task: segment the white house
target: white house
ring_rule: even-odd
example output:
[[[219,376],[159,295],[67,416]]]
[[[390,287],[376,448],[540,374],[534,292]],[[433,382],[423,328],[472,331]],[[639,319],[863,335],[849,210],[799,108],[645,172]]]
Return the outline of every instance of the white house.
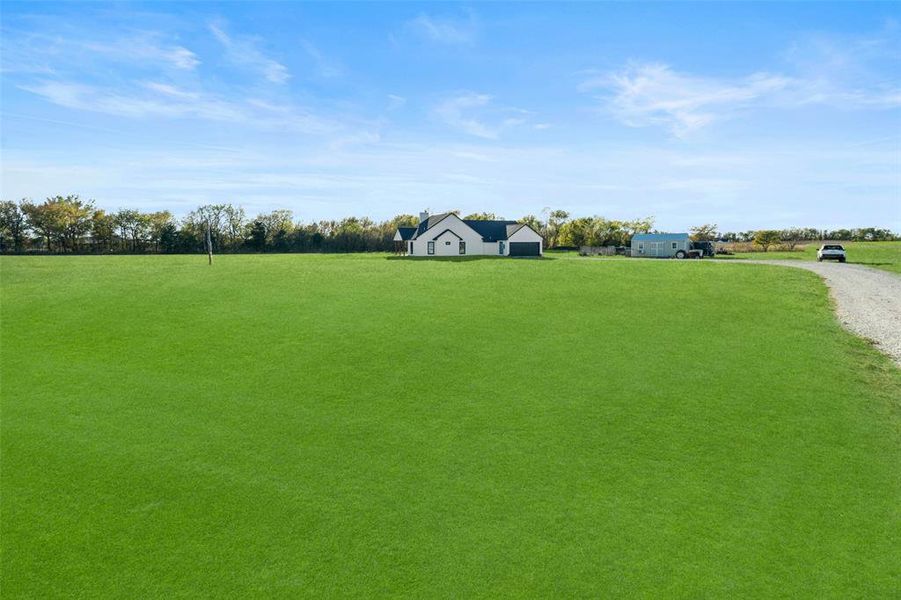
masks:
[[[406,256],[451,256],[474,255],[527,256],[541,256],[543,252],[543,241],[540,235],[528,225],[512,221],[490,220],[465,220],[452,213],[448,213],[431,216],[427,213],[421,213],[418,227],[400,227],[394,238],[394,242],[404,242]]]

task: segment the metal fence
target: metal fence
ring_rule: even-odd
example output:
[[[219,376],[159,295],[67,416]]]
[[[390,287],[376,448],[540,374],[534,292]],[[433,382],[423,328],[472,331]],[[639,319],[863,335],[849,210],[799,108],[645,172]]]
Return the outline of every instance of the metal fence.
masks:
[[[581,246],[579,249],[579,255],[584,256],[613,256],[617,254],[617,246]]]

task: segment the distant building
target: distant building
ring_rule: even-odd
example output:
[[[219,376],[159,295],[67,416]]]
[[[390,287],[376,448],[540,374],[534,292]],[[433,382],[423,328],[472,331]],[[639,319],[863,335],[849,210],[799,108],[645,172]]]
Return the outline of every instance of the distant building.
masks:
[[[491,220],[465,220],[452,213],[448,213],[431,216],[427,213],[420,213],[420,224],[416,227],[400,227],[393,238],[396,243],[403,243],[406,256],[451,256],[474,255],[523,256],[541,256],[543,252],[543,238],[528,225],[513,221]]]
[[[688,233],[645,233],[633,235],[631,242],[631,257],[640,257],[687,258],[691,249],[691,241]]]

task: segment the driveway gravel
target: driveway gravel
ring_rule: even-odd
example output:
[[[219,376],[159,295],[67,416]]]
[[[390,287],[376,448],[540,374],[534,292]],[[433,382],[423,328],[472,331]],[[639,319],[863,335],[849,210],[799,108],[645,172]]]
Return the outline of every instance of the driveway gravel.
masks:
[[[829,288],[835,302],[837,315],[842,324],[851,331],[874,342],[878,348],[901,366],[901,276],[859,265],[833,262],[810,262],[798,260],[733,260],[729,264],[750,263],[783,266],[806,269],[821,276]]]

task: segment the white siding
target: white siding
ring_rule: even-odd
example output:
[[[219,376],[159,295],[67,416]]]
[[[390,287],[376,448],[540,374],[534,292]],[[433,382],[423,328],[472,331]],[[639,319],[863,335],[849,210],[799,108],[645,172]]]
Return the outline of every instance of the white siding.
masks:
[[[460,256],[458,242],[462,239],[466,244],[466,255],[480,254],[483,245],[482,238],[456,215],[450,214],[421,235],[414,242],[414,256],[428,256],[428,242],[435,241],[435,256]],[[449,230],[457,235],[452,235]]]
[[[508,242],[539,242],[539,252],[543,255],[543,240],[539,234],[529,227],[525,226],[516,231],[509,239]],[[505,254],[509,254],[509,243],[508,243],[505,250]]]
[[[484,242],[479,234],[455,215],[451,214],[434,225],[412,242],[413,246],[413,256],[428,256],[428,242],[435,242],[435,248],[433,256],[459,256],[459,241],[464,241],[466,245],[466,255],[500,255],[499,244],[503,242],[504,250],[503,255],[509,255],[509,242],[538,242],[543,254],[543,242],[541,236],[529,227],[522,227],[511,236],[509,240],[501,242]],[[409,242],[407,249],[409,253]]]

